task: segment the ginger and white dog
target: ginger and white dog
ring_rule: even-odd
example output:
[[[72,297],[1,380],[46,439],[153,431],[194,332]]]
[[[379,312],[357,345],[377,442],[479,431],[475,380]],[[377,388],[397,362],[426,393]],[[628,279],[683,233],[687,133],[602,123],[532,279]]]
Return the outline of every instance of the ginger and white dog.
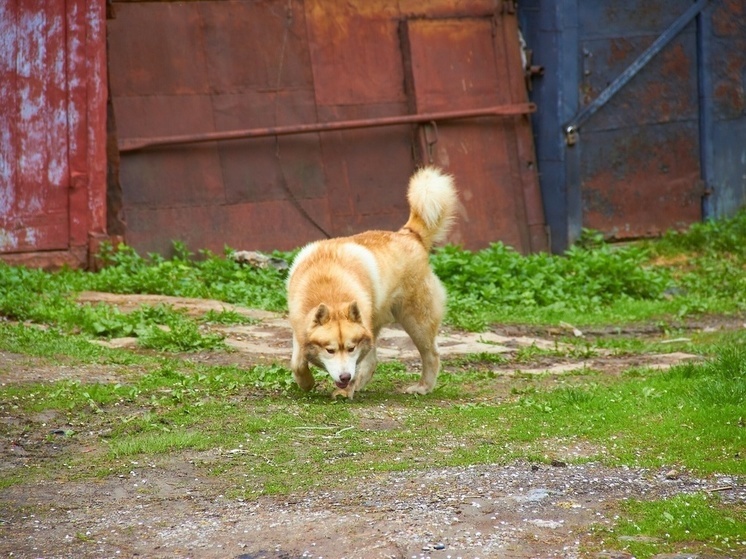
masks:
[[[291,365],[295,380],[303,390],[309,390],[315,385],[308,363],[326,369],[338,387],[331,396],[342,395],[352,399],[355,392],[364,388],[373,375],[377,363],[376,341],[382,327],[397,321],[413,340],[422,358],[422,373],[418,382],[406,389],[407,393],[426,394],[434,388],[440,365],[436,336],[444,313],[446,292],[429,265],[429,253],[434,243],[443,240],[454,217],[458,201],[452,177],[433,167],[426,167],[416,172],[410,180],[407,197],[410,207],[410,218],[398,232],[370,231],[348,237],[318,241],[304,247],[297,256],[290,270],[288,281],[289,320],[293,331],[293,351]]]

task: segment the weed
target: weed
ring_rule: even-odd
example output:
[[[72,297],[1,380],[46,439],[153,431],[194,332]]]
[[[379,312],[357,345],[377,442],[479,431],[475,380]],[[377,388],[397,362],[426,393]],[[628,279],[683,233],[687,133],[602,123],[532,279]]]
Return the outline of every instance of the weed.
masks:
[[[242,324],[244,325],[257,323],[257,320],[251,318],[241,314],[233,310],[222,310],[220,311],[210,310],[201,318],[201,322],[208,324],[218,324],[227,325]]]
[[[666,271],[643,266],[649,252],[640,248],[613,249],[606,245],[590,250],[573,246],[564,256],[551,256],[544,253],[522,256],[512,249],[498,243],[476,253],[449,247],[441,248],[433,258],[433,265],[437,273],[446,284],[451,298],[450,308],[457,312],[479,316],[478,310],[498,307],[523,308],[551,307],[558,308],[571,308],[586,311],[622,298],[637,299],[658,299],[671,281]],[[484,314],[481,321],[488,320]],[[461,320],[461,326],[468,326]]]

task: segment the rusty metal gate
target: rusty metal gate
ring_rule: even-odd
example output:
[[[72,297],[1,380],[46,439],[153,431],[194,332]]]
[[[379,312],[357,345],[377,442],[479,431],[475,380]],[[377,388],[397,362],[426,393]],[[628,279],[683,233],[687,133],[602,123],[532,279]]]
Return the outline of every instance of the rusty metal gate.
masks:
[[[582,126],[583,144],[579,171],[583,204],[583,223],[585,227],[605,231],[609,237],[620,239],[655,236],[669,228],[682,228],[701,219],[701,207],[704,190],[701,180],[697,72],[697,41],[694,17],[707,1],[699,0],[692,5],[679,7],[682,2],[669,2],[671,8],[662,14],[660,3],[646,20],[640,20],[642,6],[620,10],[607,3],[590,4],[580,14],[587,21],[604,22],[598,26],[584,25],[585,32],[580,44],[584,54],[582,63],[581,110],[566,125],[568,135]],[[636,37],[619,35],[630,22],[626,18],[634,18]],[[571,135],[567,140],[570,148],[574,147]],[[662,32],[655,32],[660,26],[665,26]]]
[[[0,3],[0,253],[4,260],[42,265],[86,265],[92,248],[103,238],[105,231],[106,162],[105,153],[106,98],[104,12],[104,0],[72,0],[49,2],[11,0]]]
[[[552,251],[561,253],[578,238],[583,227],[599,230],[612,240],[656,236],[668,229],[682,229],[704,218],[732,215],[746,204],[746,0],[629,0],[558,0],[551,5],[541,0],[523,0],[519,3],[522,25],[535,62],[546,68],[543,77],[533,83],[532,98],[542,110],[533,121],[546,218],[552,232]]]
[[[406,220],[406,183],[415,166],[433,161],[455,175],[461,194],[463,210],[451,240],[476,249],[499,239],[525,252],[548,249],[528,115],[536,108],[528,102],[513,2],[485,0],[417,2],[385,0],[330,1],[326,0],[234,0],[183,2],[115,2],[109,26],[109,70],[120,162],[120,179],[128,242],[140,251],[168,252],[172,240],[183,240],[191,247],[222,251],[224,246],[265,250],[293,248],[316,238],[349,234],[370,228],[396,229]]]

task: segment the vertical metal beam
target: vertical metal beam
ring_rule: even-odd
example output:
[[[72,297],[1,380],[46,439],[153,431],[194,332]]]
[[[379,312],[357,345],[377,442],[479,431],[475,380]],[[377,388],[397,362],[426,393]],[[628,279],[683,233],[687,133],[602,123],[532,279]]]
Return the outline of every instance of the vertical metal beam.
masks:
[[[545,218],[550,234],[551,252],[562,253],[570,246],[570,238],[576,236],[582,227],[581,220],[580,189],[578,171],[578,150],[567,150],[562,132],[562,125],[572,117],[579,104],[579,61],[577,56],[579,39],[578,20],[578,0],[559,0],[555,2],[545,2],[541,0],[523,0],[517,4],[526,41],[534,53],[534,63],[542,66],[544,70],[542,77],[534,82],[529,94],[532,101],[543,109],[532,116],[532,122]]]
[[[697,53],[698,93],[699,131],[700,167],[704,190],[702,201],[702,219],[707,220],[715,217],[716,211],[717,192],[714,187],[714,148],[712,82],[712,65],[711,44],[712,40],[711,17],[711,9],[706,8],[697,15]]]
[[[580,0],[564,0],[560,3],[562,12],[559,16],[562,27],[561,66],[558,71],[562,72],[563,80],[561,91],[565,101],[561,104],[559,115],[562,122],[571,117],[580,105],[580,87],[582,72],[580,58],[578,54],[580,46],[579,9]],[[564,153],[565,171],[566,206],[567,210],[565,243],[562,249],[562,253],[579,239],[582,232],[583,222],[582,196],[580,171],[581,149],[568,149],[561,128],[555,132],[557,140],[561,144]]]

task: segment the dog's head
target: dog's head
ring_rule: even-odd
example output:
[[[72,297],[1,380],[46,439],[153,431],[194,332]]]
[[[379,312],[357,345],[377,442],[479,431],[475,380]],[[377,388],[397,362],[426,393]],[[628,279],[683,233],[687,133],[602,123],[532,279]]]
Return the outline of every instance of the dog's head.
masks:
[[[368,354],[372,346],[372,333],[364,326],[359,308],[356,302],[350,302],[333,309],[322,303],[315,309],[304,350],[306,359],[313,364],[326,370],[330,375],[338,388],[345,389],[354,378],[357,372],[357,364]]]

